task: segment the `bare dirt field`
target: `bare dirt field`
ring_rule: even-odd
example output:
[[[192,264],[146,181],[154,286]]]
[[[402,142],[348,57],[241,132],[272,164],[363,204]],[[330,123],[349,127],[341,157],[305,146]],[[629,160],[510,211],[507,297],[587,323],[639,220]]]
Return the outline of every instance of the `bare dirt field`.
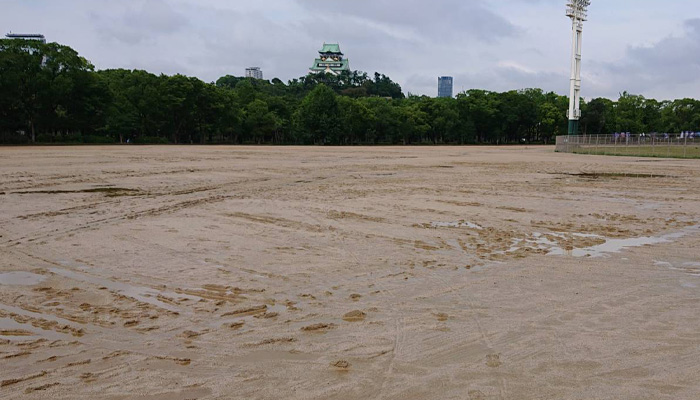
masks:
[[[56,147],[52,148],[0,148],[0,399],[137,399],[144,400],[237,399],[698,399],[700,382],[700,160],[616,158],[553,153],[553,147],[473,148]]]

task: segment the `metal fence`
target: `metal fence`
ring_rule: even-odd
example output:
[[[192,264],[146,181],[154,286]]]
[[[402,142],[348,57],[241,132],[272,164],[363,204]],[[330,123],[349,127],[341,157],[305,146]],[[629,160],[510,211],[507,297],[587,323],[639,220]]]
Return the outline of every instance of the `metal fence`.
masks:
[[[621,134],[614,135],[592,135],[560,136],[556,137],[556,151],[561,152],[581,154],[608,155],[652,157],[691,158],[700,158],[700,137],[682,134],[647,134],[643,135]]]

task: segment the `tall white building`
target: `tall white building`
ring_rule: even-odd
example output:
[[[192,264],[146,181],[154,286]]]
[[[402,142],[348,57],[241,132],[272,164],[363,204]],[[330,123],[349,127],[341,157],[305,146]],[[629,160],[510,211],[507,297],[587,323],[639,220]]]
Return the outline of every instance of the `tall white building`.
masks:
[[[19,34],[10,33],[6,34],[6,39],[34,40],[41,41],[42,43],[46,43],[46,39],[44,35],[40,34]]]
[[[262,70],[258,67],[248,67],[250,68],[246,68],[246,70],[245,77],[250,78],[261,79],[262,81],[263,77],[263,73]]]

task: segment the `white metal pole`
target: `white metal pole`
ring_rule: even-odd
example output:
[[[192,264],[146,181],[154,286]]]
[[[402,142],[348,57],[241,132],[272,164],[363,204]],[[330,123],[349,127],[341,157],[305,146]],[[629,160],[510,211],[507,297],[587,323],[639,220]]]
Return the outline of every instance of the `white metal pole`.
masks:
[[[578,39],[577,30],[577,19],[572,16],[572,41],[571,64],[570,91],[570,101],[568,114],[569,124],[569,128],[568,132],[570,136],[578,132],[574,132],[574,121],[576,118],[576,100],[575,102],[576,94],[577,68]]]
[[[571,64],[570,91],[570,101],[568,113],[569,124],[568,135],[577,135],[579,131],[579,122],[581,115],[580,108],[581,86],[582,41],[583,23],[587,18],[587,7],[591,4],[591,0],[568,0],[567,5],[567,16],[571,18],[572,22],[572,41]]]
[[[576,59],[576,78],[575,87],[576,91],[575,98],[576,120],[580,120],[580,109],[581,87],[582,48],[582,38],[583,34],[582,27],[583,29],[582,22],[578,22],[576,29],[577,36]]]

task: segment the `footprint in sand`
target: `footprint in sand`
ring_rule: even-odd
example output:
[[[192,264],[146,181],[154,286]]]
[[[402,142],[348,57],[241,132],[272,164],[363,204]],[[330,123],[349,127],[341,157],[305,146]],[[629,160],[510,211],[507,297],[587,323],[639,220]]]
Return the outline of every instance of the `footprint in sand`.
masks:
[[[29,394],[36,391],[43,391],[55,386],[57,386],[60,384],[57,382],[53,382],[55,383],[51,383],[35,387],[32,387],[25,389],[25,394]]]
[[[342,319],[348,322],[356,322],[363,321],[367,315],[363,312],[358,310],[354,310],[345,314]]]
[[[320,323],[301,328],[302,331],[311,332],[323,332],[334,328],[337,326],[334,324],[330,324]]]
[[[341,372],[348,371],[351,366],[351,364],[347,361],[343,360],[339,360],[331,364],[332,367]]]
[[[185,330],[180,336],[185,338],[187,339],[191,339],[202,335],[203,333],[193,331],[189,330]]]
[[[487,361],[486,364],[488,367],[495,368],[500,367],[502,364],[500,360],[500,354],[490,354],[486,357]]]
[[[278,317],[280,315],[276,312],[267,312],[267,313],[255,315],[254,318],[259,319],[270,319]]]
[[[247,308],[237,310],[221,314],[221,317],[233,316],[234,317],[243,317],[265,313],[268,308],[266,304],[258,306]]]
[[[235,322],[228,325],[227,326],[232,329],[235,330],[241,329],[244,325],[246,323],[242,322]]]
[[[5,336],[32,336],[33,334],[32,332],[24,330],[18,329],[13,329],[11,330],[0,330],[0,335]]]

